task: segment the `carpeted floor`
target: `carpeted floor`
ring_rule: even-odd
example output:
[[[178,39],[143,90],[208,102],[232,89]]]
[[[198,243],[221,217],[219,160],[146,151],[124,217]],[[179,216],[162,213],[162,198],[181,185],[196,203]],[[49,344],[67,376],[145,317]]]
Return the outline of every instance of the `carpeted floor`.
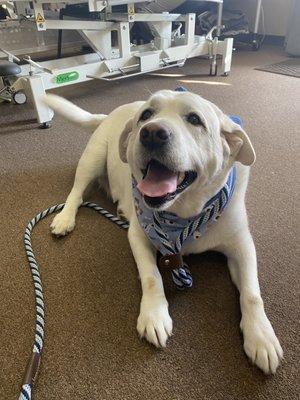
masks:
[[[265,47],[258,52],[242,51],[235,54],[230,77],[207,77],[208,66],[204,60],[192,60],[182,69],[171,70],[167,73],[186,75],[182,77],[145,76],[117,83],[92,83],[66,88],[60,93],[92,112],[108,112],[118,105],[134,100],[147,98],[150,93],[162,88],[173,88],[179,83],[217,103],[227,112],[240,115],[257,151],[257,162],[253,168],[247,199],[250,223],[257,249],[261,288],[266,310],[285,351],[285,361],[275,377],[266,377],[249,363],[243,351],[239,325],[240,314],[237,293],[230,280],[224,257],[214,252],[191,258],[195,284],[192,290],[185,293],[177,292],[166,275],[166,291],[174,324],[174,334],[166,350],[158,351],[137,337],[135,328],[141,292],[136,270],[125,233],[90,210],[80,210],[76,228],[70,236],[59,240],[51,237],[48,227],[51,219],[43,222],[35,229],[33,243],[42,271],[47,311],[46,346],[35,393],[35,400],[172,400],[299,399],[299,249],[298,244],[296,198],[299,194],[299,121],[299,79],[257,71],[255,67],[280,61],[286,58],[279,48]],[[0,109],[1,242],[0,281],[0,400],[16,399],[31,347],[34,323],[34,302],[30,273],[24,256],[22,238],[25,223],[39,211],[53,204],[64,201],[71,187],[76,166],[89,135],[56,116],[51,130],[38,130],[31,108],[1,104]],[[87,197],[109,207],[109,202],[93,187]]]

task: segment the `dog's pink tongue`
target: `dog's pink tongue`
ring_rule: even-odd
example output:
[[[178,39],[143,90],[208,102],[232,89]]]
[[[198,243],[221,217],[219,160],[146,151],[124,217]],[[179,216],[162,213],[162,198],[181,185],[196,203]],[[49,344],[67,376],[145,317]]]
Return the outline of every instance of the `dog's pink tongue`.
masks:
[[[175,191],[177,187],[177,173],[172,171],[160,164],[156,162],[151,161],[148,168],[146,176],[143,179],[138,185],[138,188],[142,194],[151,197],[159,197],[164,196]]]

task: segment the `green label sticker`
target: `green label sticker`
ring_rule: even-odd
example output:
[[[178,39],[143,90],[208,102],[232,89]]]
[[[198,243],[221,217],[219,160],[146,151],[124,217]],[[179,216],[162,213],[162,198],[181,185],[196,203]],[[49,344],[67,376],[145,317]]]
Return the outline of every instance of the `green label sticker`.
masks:
[[[76,71],[73,71],[69,72],[60,74],[55,77],[55,82],[58,84],[63,84],[72,81],[77,80],[79,77],[79,73]]]

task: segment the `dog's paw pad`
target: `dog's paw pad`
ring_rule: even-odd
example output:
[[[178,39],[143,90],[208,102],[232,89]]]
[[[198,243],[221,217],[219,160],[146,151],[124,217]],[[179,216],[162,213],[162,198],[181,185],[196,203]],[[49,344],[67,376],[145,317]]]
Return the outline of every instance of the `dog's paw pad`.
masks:
[[[61,212],[57,215],[56,215],[51,224],[50,227],[52,234],[56,235],[57,236],[63,236],[67,234],[73,230],[75,226],[75,219]]]
[[[141,311],[139,317],[138,316],[137,328],[140,338],[145,338],[149,342],[158,347],[166,347],[167,341],[172,333],[172,320],[169,315],[168,310],[168,305],[164,303],[160,305],[150,306],[141,306]]]
[[[248,323],[244,327],[242,324],[242,328],[244,335],[244,349],[247,355],[253,363],[259,367],[265,374],[275,374],[276,371],[283,357],[283,351],[280,344],[268,319],[266,316],[263,321]]]

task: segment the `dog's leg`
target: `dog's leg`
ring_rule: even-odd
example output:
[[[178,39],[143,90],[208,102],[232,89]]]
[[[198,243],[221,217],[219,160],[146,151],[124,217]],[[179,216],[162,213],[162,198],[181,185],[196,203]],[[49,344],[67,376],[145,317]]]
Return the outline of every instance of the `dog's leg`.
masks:
[[[244,350],[253,363],[254,363],[267,374],[275,372],[283,356],[283,351],[271,325],[265,313],[260,291],[257,273],[257,264],[255,247],[249,229],[245,228],[231,240],[224,252],[228,258],[228,263],[232,279],[240,293],[240,302],[242,317],[240,326],[244,336]]]
[[[172,321],[169,315],[168,308],[168,303],[165,296],[162,279],[156,264],[156,258],[151,245],[141,228],[134,213],[131,219],[128,236],[131,247],[138,269],[141,281],[142,289],[142,298],[140,306],[140,314],[137,323],[137,329],[141,338],[144,337],[151,343],[158,347],[165,347],[168,338],[172,332]]]
[[[67,198],[66,203],[63,209],[53,220],[50,227],[53,234],[58,236],[65,235],[73,230],[75,226],[75,218],[79,207],[82,203],[83,194],[89,183],[92,181],[102,173],[104,169],[106,161],[107,148],[106,141],[103,139],[92,137],[89,142],[84,152],[81,157],[77,167],[73,188]]]

